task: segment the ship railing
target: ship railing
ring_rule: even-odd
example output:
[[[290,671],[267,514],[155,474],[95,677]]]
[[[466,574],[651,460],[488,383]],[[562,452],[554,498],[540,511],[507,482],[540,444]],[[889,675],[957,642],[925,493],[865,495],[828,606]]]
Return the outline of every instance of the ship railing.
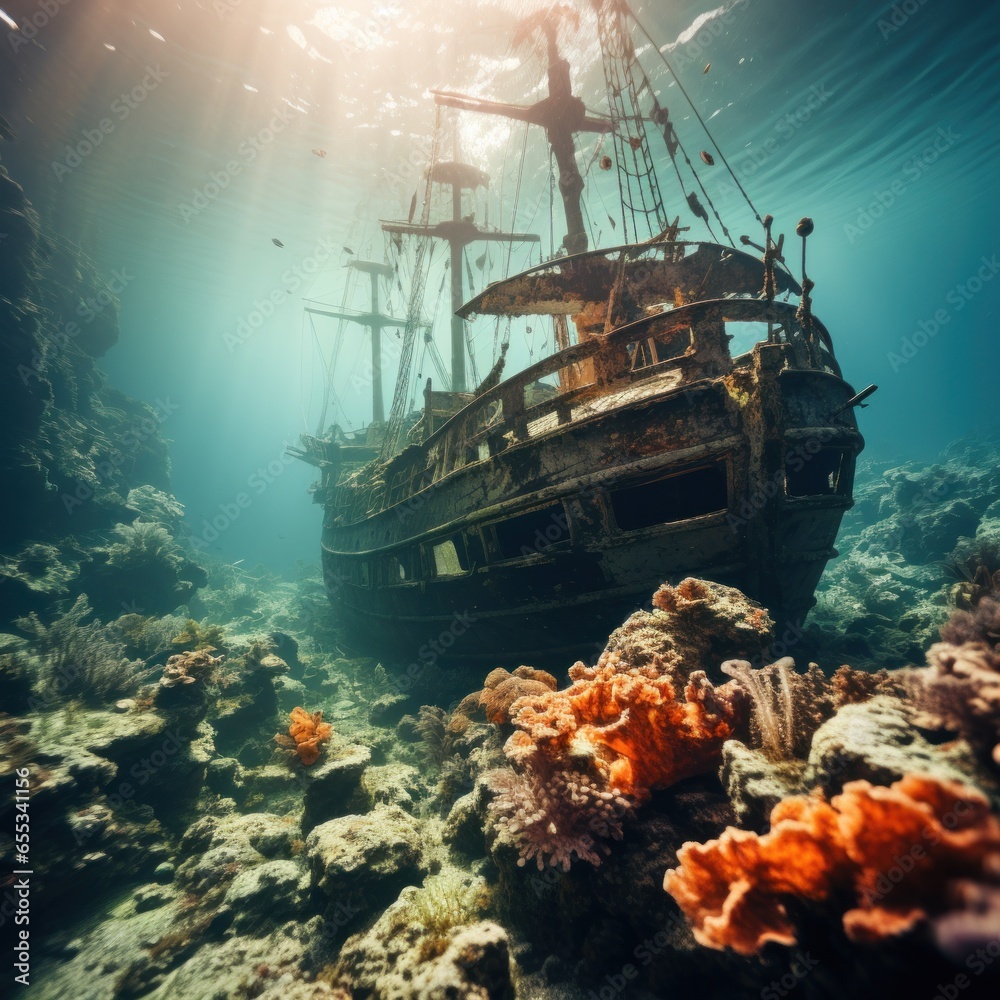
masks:
[[[578,419],[584,405],[642,381],[670,374],[665,387],[682,386],[702,379],[718,377],[750,363],[752,351],[732,357],[727,324],[760,324],[762,342],[786,344],[786,364],[794,368],[824,370],[840,375],[826,328],[813,317],[810,337],[796,317],[796,304],[748,299],[716,299],[668,309],[613,330],[610,334],[582,342],[541,360],[478,397],[440,426],[420,448],[409,449],[390,463],[384,481],[355,497],[351,519],[406,501],[457,469],[496,455],[511,447]],[[573,388],[530,406],[526,402],[526,391],[531,383],[552,377]]]

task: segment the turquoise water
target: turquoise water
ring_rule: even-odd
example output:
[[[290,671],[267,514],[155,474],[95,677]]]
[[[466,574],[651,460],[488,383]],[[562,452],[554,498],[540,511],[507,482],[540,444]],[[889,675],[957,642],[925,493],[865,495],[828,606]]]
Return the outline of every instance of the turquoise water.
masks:
[[[0,24],[0,109],[18,138],[0,144],[3,165],[23,186],[49,228],[84,247],[105,275],[116,275],[122,306],[120,343],[101,361],[113,384],[134,397],[166,404],[175,490],[194,534],[249,487],[253,501],[212,544],[220,556],[284,568],[317,556],[321,513],[306,494],[313,470],[281,457],[302,430],[316,430],[322,396],[313,333],[303,319],[303,297],[340,303],[348,248],[381,258],[377,219],[406,216],[433,125],[432,86],[526,102],[542,76],[540,59],[508,42],[526,3],[323,3],[237,0],[31,3],[0,2],[8,20],[29,26],[19,34]],[[982,2],[800,3],[757,0],[714,6],[685,2],[639,4],[637,13],[665,51],[756,206],[790,238],[800,215],[816,222],[808,256],[816,312],[831,330],[846,377],[856,386],[881,385],[860,419],[871,460],[931,459],[950,440],[997,425],[995,391],[997,275],[996,108],[1000,102],[997,18]],[[503,221],[539,232],[549,253],[548,167],[539,135],[531,137],[517,214],[510,213],[525,132],[484,120],[462,128],[462,153],[506,189]],[[360,330],[347,333],[335,379],[345,428],[370,420],[368,390],[356,374],[368,352]],[[564,36],[576,90],[598,107],[601,79],[587,9],[578,32]],[[758,226],[719,168],[705,180],[732,232],[759,240]],[[595,236],[609,246],[618,240],[601,216],[616,194],[595,171],[587,181]],[[706,142],[662,72],[657,86],[689,150]],[[521,364],[544,347],[540,333],[514,333],[512,360]],[[664,198],[697,238],[707,236],[698,220],[687,220],[665,177]],[[480,374],[491,364],[492,330],[475,338]],[[497,277],[503,262],[492,259],[475,280]],[[586,136],[577,143],[585,160],[594,148]],[[333,326],[316,329],[328,348]]]

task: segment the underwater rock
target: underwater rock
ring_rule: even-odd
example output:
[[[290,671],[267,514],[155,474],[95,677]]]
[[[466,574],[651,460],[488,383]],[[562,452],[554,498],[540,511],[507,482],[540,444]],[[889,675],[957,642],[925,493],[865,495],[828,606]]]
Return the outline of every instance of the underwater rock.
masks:
[[[133,895],[135,911],[139,913],[164,906],[176,897],[176,892],[163,884],[149,884],[138,888]]]
[[[215,757],[207,765],[205,782],[207,787],[213,792],[221,796],[232,798],[238,801],[245,795],[245,779],[243,769],[239,762],[236,758],[224,757]]]
[[[922,772],[944,781],[975,781],[979,770],[968,747],[962,744],[940,746],[929,743],[915,728],[911,714],[904,703],[897,699],[880,696],[863,703],[844,706],[815,733],[809,754],[805,780],[806,787],[820,787],[828,792],[837,791],[848,781],[864,779],[878,785],[888,785],[909,773]]]
[[[288,664],[255,642],[244,656],[231,659],[227,666],[233,668],[221,697],[216,701],[211,719],[216,735],[216,744],[222,756],[236,757],[243,766],[251,767],[266,764],[272,754],[272,741],[277,724],[278,702],[275,679],[288,671]]]
[[[227,889],[223,906],[233,914],[233,929],[241,933],[258,932],[266,926],[292,918],[301,912],[305,894],[309,887],[309,876],[304,867],[291,860],[276,860],[265,862],[238,874]]]
[[[375,767],[368,767],[362,774],[360,784],[361,798],[369,811],[379,804],[396,805],[411,813],[416,810],[417,802],[421,796],[420,773],[417,768],[405,763],[397,762]]]
[[[179,853],[186,858],[177,868],[177,881],[187,891],[200,894],[228,884],[242,871],[274,858],[291,859],[301,834],[296,824],[288,818],[266,813],[223,816],[203,816],[187,828],[181,840]]]
[[[451,868],[427,879],[422,887],[405,887],[399,896],[367,931],[353,935],[344,944],[332,979],[348,991],[354,996],[393,997],[402,1000],[452,999],[457,1000],[513,1000],[511,945],[507,932],[494,922],[482,918],[484,882]]]
[[[332,748],[325,759],[313,767],[301,770],[300,779],[305,789],[302,823],[303,833],[308,833],[319,824],[333,818],[346,815],[351,811],[353,798],[359,787],[363,773],[371,761],[371,752],[368,747],[354,744]]]
[[[375,698],[368,706],[368,720],[372,725],[384,727],[394,727],[405,714],[411,699],[409,695],[398,693],[384,693]]]
[[[397,806],[379,806],[369,814],[349,815],[327,821],[312,829],[306,840],[306,851],[312,874],[312,886],[324,892],[333,906],[347,902],[361,913],[371,913],[395,898],[403,887],[419,881],[427,869],[422,857],[422,834],[420,824]]]
[[[444,842],[461,855],[473,859],[487,857],[486,837],[484,831],[487,821],[487,805],[492,796],[486,778],[478,778],[474,790],[456,799],[448,814],[442,836]]]
[[[745,828],[763,830],[774,807],[780,800],[803,790],[804,761],[774,761],[760,750],[751,748],[737,740],[729,740],[723,746],[720,779],[731,803],[738,825]]]

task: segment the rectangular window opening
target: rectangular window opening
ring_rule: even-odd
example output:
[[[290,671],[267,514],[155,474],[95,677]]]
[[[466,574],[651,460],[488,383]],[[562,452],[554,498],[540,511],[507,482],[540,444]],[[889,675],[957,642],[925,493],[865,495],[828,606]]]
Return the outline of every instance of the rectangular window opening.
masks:
[[[521,557],[544,551],[553,545],[570,542],[569,520],[562,502],[510,517],[506,521],[496,522],[493,526],[501,558],[506,559]]]
[[[664,477],[647,483],[611,491],[609,495],[616,523],[622,531],[631,531],[724,511],[728,503],[726,470],[723,463]]]
[[[790,497],[823,496],[834,495],[840,492],[842,477],[844,449],[827,447],[811,453],[806,448],[798,447],[785,452],[785,481],[786,495]]]

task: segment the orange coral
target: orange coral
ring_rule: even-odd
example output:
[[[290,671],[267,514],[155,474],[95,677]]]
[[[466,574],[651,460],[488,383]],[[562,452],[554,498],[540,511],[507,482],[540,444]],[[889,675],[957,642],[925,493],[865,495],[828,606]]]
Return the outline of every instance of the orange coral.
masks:
[[[328,740],[332,733],[332,727],[327,723],[322,722],[322,711],[309,713],[301,707],[295,707],[290,714],[289,735],[279,734],[274,739],[281,747],[295,750],[304,766],[310,766],[319,758],[322,748],[321,744]]]
[[[856,905],[843,915],[844,929],[852,940],[874,941],[905,932],[926,917],[947,909],[949,884],[960,878],[984,879],[1000,865],[1000,819],[989,813],[989,803],[979,792],[962,785],[922,775],[908,775],[887,788],[863,781],[850,782],[828,803],[821,798],[797,796],[781,801],[771,813],[771,831],[763,836],[731,827],[708,844],[686,843],[678,852],[678,867],[665,873],[664,887],[676,900],[693,925],[695,939],[713,948],[730,947],[746,955],[757,951],[769,940],[792,946],[797,938],[784,906],[791,897],[820,902],[842,894],[853,895]]]
[[[722,744],[733,735],[735,724],[733,703],[722,698],[700,670],[690,674],[682,699],[678,699],[673,680],[652,668],[627,668],[615,654],[605,654],[597,666],[589,668],[579,663],[570,669],[571,687],[524,698],[512,705],[511,714],[518,731],[507,742],[504,753],[516,762],[527,763],[534,754],[542,754],[551,760],[590,757],[616,791],[642,801],[653,789],[664,788],[684,778],[709,771],[718,763]]]

